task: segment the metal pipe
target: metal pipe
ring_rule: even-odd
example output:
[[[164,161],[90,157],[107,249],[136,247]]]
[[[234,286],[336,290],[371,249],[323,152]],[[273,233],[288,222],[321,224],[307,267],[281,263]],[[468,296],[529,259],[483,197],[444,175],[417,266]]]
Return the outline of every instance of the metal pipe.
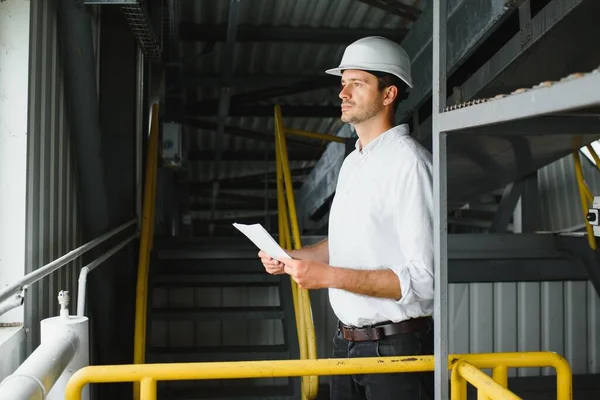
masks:
[[[280,165],[283,176],[287,198],[287,211],[289,212],[290,226],[293,237],[294,247],[299,250],[302,247],[292,183],[285,135],[282,118],[281,108],[277,105],[274,110],[275,129],[276,131]],[[316,359],[316,341],[309,294],[307,290],[298,287],[298,300],[300,316],[300,326],[303,333],[307,359]],[[318,391],[318,378],[315,376],[309,376],[305,394],[306,398],[310,400],[316,398]]]
[[[81,269],[78,281],[77,314],[79,316],[84,316],[86,299],[86,291],[87,275],[106,260],[126,246],[139,235],[136,233],[130,236],[90,263]]]
[[[592,250],[596,250],[597,244],[596,239],[592,227],[589,223],[586,218],[588,207],[588,200],[589,196],[586,192],[586,185],[584,179],[583,172],[579,151],[575,151],[573,154],[574,165],[576,176],[576,180],[578,188],[582,210],[584,217],[585,225],[587,233],[588,241],[589,245]]]
[[[467,390],[466,381],[461,375],[455,365],[452,369],[451,376],[451,395],[450,400],[466,400]]]
[[[134,219],[130,221],[71,251],[46,265],[28,274],[0,291],[0,302],[2,302],[14,295],[14,293],[20,291],[23,286],[29,286],[50,274],[73,260],[79,257],[120,232],[131,226],[136,224],[138,220]]]
[[[435,400],[444,400],[448,398],[448,369],[443,366],[448,357],[448,287],[447,258],[447,195],[446,134],[440,130],[440,115],[445,107],[446,102],[447,44],[446,36],[447,32],[447,0],[436,0],[433,4],[433,42],[432,49],[433,53],[432,68],[433,83],[432,88],[432,119],[433,179],[433,189],[434,211],[433,219],[434,229],[433,237],[434,253],[434,344],[435,366],[434,374],[435,388]]]
[[[460,375],[478,389],[478,399],[486,399],[490,398],[495,399],[518,400],[522,399],[496,382],[489,376],[479,369],[468,363],[462,360],[459,360],[454,367],[459,375]]]
[[[143,156],[144,128],[143,130],[145,109],[144,100],[144,55],[139,45],[137,48],[137,57],[136,76],[137,80],[136,87],[136,125],[135,152],[136,162],[135,166],[136,170],[136,213],[138,220],[138,230],[141,226],[142,212],[143,171],[142,160],[143,160]]]
[[[0,398],[4,400],[44,400],[69,363],[75,355],[79,346],[79,339],[76,334],[71,331],[66,331],[61,335],[57,336],[54,340],[43,342],[38,347],[19,367],[15,372],[4,379],[0,385]]]
[[[10,297],[6,300],[4,302],[0,303],[0,315],[2,315],[7,312],[22,305],[24,301],[24,297],[22,293],[15,293]]]

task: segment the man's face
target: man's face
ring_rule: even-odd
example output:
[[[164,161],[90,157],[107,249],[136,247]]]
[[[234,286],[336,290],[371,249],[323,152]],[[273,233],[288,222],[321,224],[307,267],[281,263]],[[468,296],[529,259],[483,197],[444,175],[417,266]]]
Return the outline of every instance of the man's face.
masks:
[[[341,84],[341,90],[338,96],[342,99],[341,112],[342,112],[341,119],[343,122],[356,125],[366,121],[372,118],[381,112],[384,107],[384,94],[378,90],[378,79],[373,75],[367,72],[359,70],[345,70],[342,75]]]

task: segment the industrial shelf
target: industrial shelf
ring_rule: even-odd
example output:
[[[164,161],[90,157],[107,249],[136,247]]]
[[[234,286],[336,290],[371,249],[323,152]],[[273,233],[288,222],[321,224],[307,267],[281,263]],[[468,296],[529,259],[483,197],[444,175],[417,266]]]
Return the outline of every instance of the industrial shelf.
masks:
[[[600,67],[589,73],[583,74],[573,74],[557,82],[544,82],[530,89],[521,89],[509,95],[500,95],[492,98],[475,100],[446,108],[446,111],[439,114],[439,122],[440,132],[446,132],[510,134],[512,129],[500,124],[513,123],[513,127],[517,127],[525,118],[539,117],[534,121],[530,121],[529,128],[521,129],[522,133],[543,133],[545,127],[549,129],[559,128],[559,132],[567,129],[571,133],[600,133],[600,119],[596,116],[589,115],[585,118],[563,116],[557,117],[556,114],[561,114],[576,110],[581,110],[600,105]],[[584,132],[578,132],[575,128],[579,122]],[[589,131],[590,122],[595,131]],[[530,128],[538,131],[529,132]],[[565,122],[562,117],[568,118]]]

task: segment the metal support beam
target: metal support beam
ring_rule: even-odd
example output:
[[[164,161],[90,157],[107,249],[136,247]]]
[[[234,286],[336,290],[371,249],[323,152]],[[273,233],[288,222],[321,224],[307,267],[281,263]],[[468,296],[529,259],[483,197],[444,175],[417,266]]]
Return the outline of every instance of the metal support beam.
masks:
[[[527,177],[523,181],[523,192],[521,198],[521,215],[522,231],[523,233],[534,232],[538,229],[540,222],[540,207],[537,171]]]
[[[448,276],[447,229],[447,162],[446,133],[441,131],[440,114],[444,110],[446,101],[447,45],[447,0],[434,0],[433,7],[433,46],[432,75],[433,79],[432,88],[432,110],[433,156],[434,228],[433,236],[434,254],[434,345],[435,367],[434,371],[435,391],[434,396],[436,400],[448,400],[449,390],[447,361],[448,357]]]
[[[524,181],[519,181],[508,185],[504,193],[498,209],[495,214],[488,232],[497,233],[505,232],[512,218],[516,206],[523,193],[524,185]]]
[[[421,13],[419,9],[405,4],[398,0],[358,0],[364,3],[383,10],[391,14],[399,16],[407,19],[411,21],[416,21]]]
[[[255,26],[241,25],[238,29],[239,36],[237,42],[293,42],[316,43],[333,43],[346,44],[367,36],[382,36],[397,42],[402,41],[406,35],[407,29],[399,28],[391,30],[381,29],[347,28],[292,27]],[[180,41],[195,41],[212,42],[225,41],[227,36],[227,25],[206,25],[187,22],[181,22],[179,26]]]
[[[341,115],[340,106],[298,106],[282,105],[281,107],[284,117],[309,118],[339,118]],[[273,111],[273,105],[247,104],[231,104],[228,115],[232,117],[272,117]],[[218,108],[213,106],[196,103],[190,103],[185,106],[185,115],[189,117],[214,117],[218,116]]]
[[[221,161],[255,161],[264,163],[265,157],[265,151],[261,150],[253,150],[249,151],[223,151],[221,154]],[[289,151],[289,161],[317,161],[322,153],[321,149],[315,147],[314,151],[293,149]],[[189,150],[187,160],[190,162],[211,160],[214,155],[214,152],[209,150]]]
[[[250,130],[235,126],[228,125],[224,127],[223,135],[224,134],[241,137],[248,139],[264,142],[273,143],[274,137],[272,133],[266,133]],[[217,123],[210,121],[192,118],[185,118],[180,122],[184,125],[198,129],[208,131],[217,131],[218,127]],[[293,138],[289,138],[287,142],[290,147],[309,149],[315,151],[319,150],[315,146],[314,142],[310,143],[299,140],[294,140]]]
[[[320,75],[276,74],[266,74],[241,74],[231,76],[229,81],[232,86],[239,87],[272,87],[291,86],[300,83],[305,83],[310,82],[321,87],[339,86],[339,78],[327,75],[326,76]],[[183,75],[179,86],[186,88],[198,86],[209,88],[219,88],[224,85],[221,75],[209,74],[188,73]],[[169,90],[173,91],[175,87],[170,87]]]
[[[295,79],[297,81],[275,86],[271,83],[270,87],[257,89],[249,92],[237,94],[231,97],[231,102],[235,104],[251,103],[271,99],[277,97],[282,97],[326,88],[339,87],[340,81],[334,77],[329,76],[311,80],[312,79],[303,80]],[[200,101],[197,105],[206,108],[214,108],[218,103],[218,99]]]
[[[228,22],[226,32],[225,54],[222,60],[223,81],[224,85],[221,89],[218,107],[218,123],[217,136],[215,141],[216,145],[213,185],[212,202],[211,212],[214,213],[219,189],[219,183],[221,155],[221,151],[225,127],[225,122],[229,114],[231,94],[231,89],[229,83],[235,63],[235,45],[238,27],[238,7],[241,0],[230,0]],[[213,226],[211,225],[208,231],[212,232]]]

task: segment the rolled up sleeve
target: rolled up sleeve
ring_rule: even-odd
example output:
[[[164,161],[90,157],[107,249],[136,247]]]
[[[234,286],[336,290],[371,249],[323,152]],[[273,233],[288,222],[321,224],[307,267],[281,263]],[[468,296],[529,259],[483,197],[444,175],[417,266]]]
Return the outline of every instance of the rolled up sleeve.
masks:
[[[410,304],[434,299],[433,226],[433,187],[431,166],[416,160],[410,167],[405,169],[399,178],[397,192],[398,197],[394,212],[394,222],[398,237],[399,244],[405,259],[404,265],[391,266],[392,271],[397,275],[400,282],[401,297],[397,304]]]

